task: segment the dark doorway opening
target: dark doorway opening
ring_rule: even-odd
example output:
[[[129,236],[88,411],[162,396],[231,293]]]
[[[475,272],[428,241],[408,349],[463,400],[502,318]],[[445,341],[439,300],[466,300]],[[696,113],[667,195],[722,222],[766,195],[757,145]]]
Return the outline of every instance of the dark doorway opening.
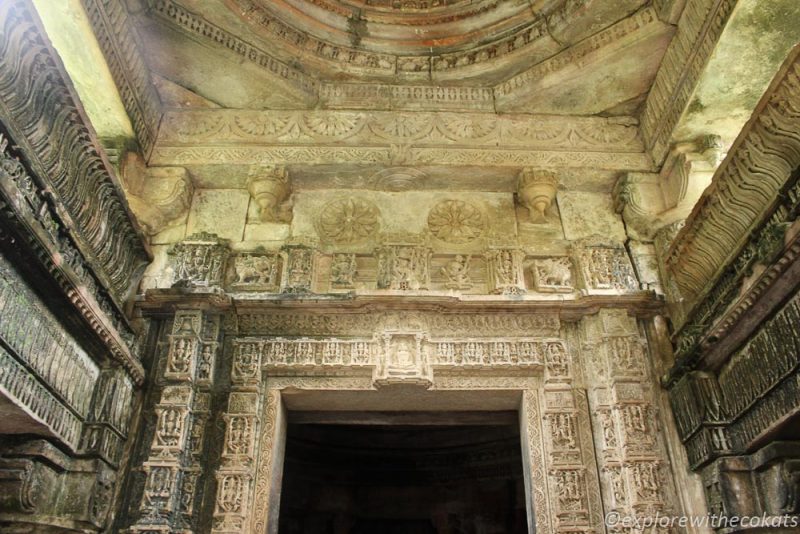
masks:
[[[279,518],[279,534],[527,534],[526,505],[519,429],[515,418],[494,416],[479,424],[472,420],[466,424],[451,421],[446,424],[395,424],[338,422],[294,422],[289,415]]]

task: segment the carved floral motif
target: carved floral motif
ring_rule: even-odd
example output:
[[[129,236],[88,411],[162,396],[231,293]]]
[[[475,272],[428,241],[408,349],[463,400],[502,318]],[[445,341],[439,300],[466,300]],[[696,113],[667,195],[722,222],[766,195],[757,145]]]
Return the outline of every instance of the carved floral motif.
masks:
[[[378,213],[377,207],[373,203],[360,199],[348,198],[334,201],[323,207],[317,221],[317,227],[321,237],[326,240],[336,243],[350,243],[362,241],[375,236],[379,228]]]
[[[458,244],[470,242],[481,236],[484,232],[486,224],[483,213],[475,206],[460,200],[446,200],[435,205],[428,214],[428,228],[435,237],[445,242]]]

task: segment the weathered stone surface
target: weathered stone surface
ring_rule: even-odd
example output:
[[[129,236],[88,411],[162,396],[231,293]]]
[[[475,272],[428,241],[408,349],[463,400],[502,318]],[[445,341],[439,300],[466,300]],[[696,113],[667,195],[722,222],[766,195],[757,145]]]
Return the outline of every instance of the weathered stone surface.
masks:
[[[787,65],[702,196],[728,142],[713,135],[748,114],[758,87],[782,58],[800,14],[784,2],[643,0],[224,0],[82,0],[91,27],[136,138],[101,148],[27,0],[2,3],[0,95],[0,346],[0,530],[49,532],[212,533],[278,532],[283,467],[293,422],[332,419],[362,423],[377,415],[395,422],[450,418],[453,412],[518,421],[525,488],[515,490],[516,526],[543,534],[605,533],[604,513],[632,519],[705,514],[796,514],[797,458],[791,452],[797,413],[798,274],[796,68]],[[745,81],[729,64],[755,31],[770,37],[740,56],[772,50]],[[85,104],[96,104],[86,90],[88,80],[73,80]],[[137,279],[147,259],[145,238],[154,253],[140,285]],[[70,46],[52,39],[66,61]],[[756,24],[779,12],[781,23]],[[142,240],[131,214],[146,230]]]

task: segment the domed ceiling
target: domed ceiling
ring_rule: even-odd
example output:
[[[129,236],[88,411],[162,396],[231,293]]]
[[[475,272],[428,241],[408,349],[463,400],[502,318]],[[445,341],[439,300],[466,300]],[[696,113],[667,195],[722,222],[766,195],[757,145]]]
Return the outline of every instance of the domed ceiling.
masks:
[[[151,70],[166,81],[161,89],[173,83],[194,95],[165,94],[165,99],[192,103],[196,95],[222,107],[292,108],[327,105],[328,97],[344,84],[374,88],[359,95],[379,94],[376,85],[408,87],[406,92],[430,89],[467,88],[475,92],[463,99],[468,110],[582,114],[630,114],[646,95],[675,26],[661,20],[648,0],[140,0],[144,5],[139,18],[142,41]],[[346,107],[370,106],[369,97],[347,99]]]
[[[612,9],[605,5],[590,11],[589,4],[598,6],[604,2],[565,0],[538,0],[534,2],[515,0],[225,0],[226,5],[260,36],[277,42],[296,53],[310,55],[323,70],[385,78],[395,76],[411,80],[432,80],[463,83],[472,79],[496,82],[554,54],[565,46],[630,14],[646,2],[639,0],[622,0]]]

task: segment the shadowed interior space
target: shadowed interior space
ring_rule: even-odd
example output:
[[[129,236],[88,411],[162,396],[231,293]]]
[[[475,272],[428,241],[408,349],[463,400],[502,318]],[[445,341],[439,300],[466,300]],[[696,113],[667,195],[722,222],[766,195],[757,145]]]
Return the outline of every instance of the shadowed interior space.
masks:
[[[294,422],[289,417],[280,512],[280,534],[343,534],[380,533],[390,534],[527,533],[524,481],[518,423],[509,418],[498,417],[496,423],[434,424],[342,424]]]

